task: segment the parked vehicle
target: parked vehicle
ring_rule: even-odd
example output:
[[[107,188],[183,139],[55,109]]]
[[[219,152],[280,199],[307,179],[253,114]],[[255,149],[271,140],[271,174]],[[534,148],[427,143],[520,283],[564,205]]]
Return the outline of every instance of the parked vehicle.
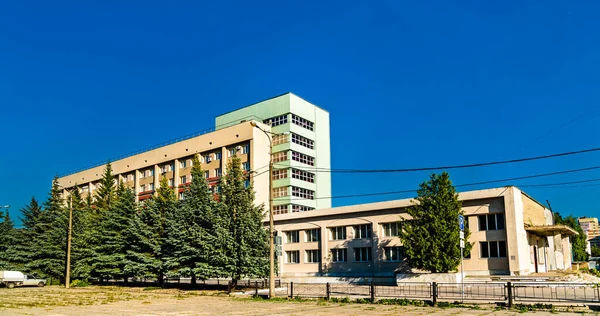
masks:
[[[13,288],[17,286],[35,286],[42,287],[46,285],[46,279],[40,279],[36,278],[32,275],[26,275],[21,272],[17,271],[0,271],[0,285],[4,285],[8,288]]]

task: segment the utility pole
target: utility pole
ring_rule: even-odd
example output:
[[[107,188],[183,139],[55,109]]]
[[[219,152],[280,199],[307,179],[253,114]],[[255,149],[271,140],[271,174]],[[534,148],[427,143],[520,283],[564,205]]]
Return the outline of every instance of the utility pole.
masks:
[[[69,192],[69,220],[68,231],[67,252],[66,272],[65,285],[65,286],[68,290],[70,287],[70,280],[71,260],[71,251],[72,229],[72,219],[73,215],[72,210],[73,209],[72,202],[72,194],[73,193]]]
[[[265,131],[260,127],[254,121],[250,121],[251,126],[255,127],[262,131],[269,139],[269,172],[268,176],[269,182],[269,298],[275,297],[275,265],[274,240],[273,197],[272,187],[273,161],[273,143],[272,139],[273,133]]]

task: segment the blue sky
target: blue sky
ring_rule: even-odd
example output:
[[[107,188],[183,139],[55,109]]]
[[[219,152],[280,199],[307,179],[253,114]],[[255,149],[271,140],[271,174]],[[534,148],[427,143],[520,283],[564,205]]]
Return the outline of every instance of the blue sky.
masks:
[[[534,2],[506,1],[494,3],[475,1],[404,2],[300,1],[207,2],[99,1],[47,2],[7,1],[0,4],[0,132],[2,143],[0,189],[0,204],[10,204],[13,216],[33,196],[45,200],[52,176],[213,126],[216,115],[289,91],[331,111],[332,168],[403,168],[499,160],[600,147],[600,75],[599,3]],[[454,171],[450,174],[456,184],[498,179],[600,165],[600,152],[519,164]],[[333,174],[333,196],[412,189],[428,177],[426,172],[380,175]],[[599,216],[600,187],[578,185],[560,188],[529,188],[525,190],[540,201],[550,200],[554,209],[564,214]],[[499,184],[539,184],[600,178],[600,170],[585,172]],[[334,200],[334,206],[409,197],[405,194]],[[578,117],[582,118],[566,126],[559,127]]]

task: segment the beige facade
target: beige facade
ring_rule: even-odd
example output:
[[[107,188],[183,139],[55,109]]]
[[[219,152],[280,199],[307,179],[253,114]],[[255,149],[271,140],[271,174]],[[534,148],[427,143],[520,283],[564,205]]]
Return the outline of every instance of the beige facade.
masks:
[[[596,218],[580,217],[578,221],[582,229],[586,235],[588,241],[594,246],[599,246],[598,238],[595,237],[600,237],[600,228],[598,223],[598,219]]]
[[[135,191],[137,200],[141,201],[152,197],[158,187],[161,178],[166,177],[169,181],[170,186],[178,188],[180,194],[191,181],[192,156],[198,154],[206,177],[211,187],[217,194],[219,178],[226,172],[226,165],[232,154],[239,156],[243,167],[251,172],[254,188],[268,188],[269,140],[267,135],[247,122],[238,124],[209,133],[177,142],[111,162],[116,183],[121,182]],[[89,193],[93,196],[98,187],[98,183],[102,177],[105,166],[101,165],[93,168],[63,176],[58,179],[59,184],[66,189],[77,187],[85,198]],[[256,194],[256,203],[269,207],[268,190],[257,189]],[[262,129],[269,130],[269,126],[256,121]]]
[[[400,240],[397,236],[397,224],[400,218],[407,218],[406,208],[412,204],[411,199],[400,200],[324,209],[307,212],[275,215],[275,224],[278,235],[283,237],[282,250],[278,269],[283,277],[313,276],[364,277],[393,277],[396,273],[410,269],[403,263]],[[522,275],[553,270],[562,270],[570,268],[571,248],[568,237],[576,232],[566,227],[553,225],[552,213],[542,205],[514,186],[459,193],[471,235],[468,241],[473,244],[470,257],[464,259],[464,268],[467,275],[484,275],[499,274]]]

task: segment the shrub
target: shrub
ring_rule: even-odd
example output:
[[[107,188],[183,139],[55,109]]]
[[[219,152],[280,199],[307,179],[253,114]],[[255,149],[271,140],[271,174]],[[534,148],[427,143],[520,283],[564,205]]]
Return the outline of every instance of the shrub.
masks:
[[[71,282],[70,287],[86,287],[90,285],[90,283],[86,280],[82,280],[76,279]]]

